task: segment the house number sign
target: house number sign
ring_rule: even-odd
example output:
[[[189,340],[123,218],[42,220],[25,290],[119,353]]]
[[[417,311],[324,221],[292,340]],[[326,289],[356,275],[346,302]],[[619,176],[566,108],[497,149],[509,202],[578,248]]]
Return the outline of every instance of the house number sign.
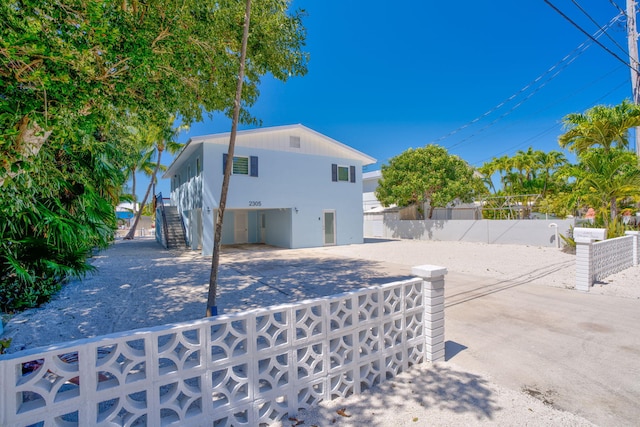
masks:
[[[258,207],[262,205],[261,201],[249,201],[249,207]]]

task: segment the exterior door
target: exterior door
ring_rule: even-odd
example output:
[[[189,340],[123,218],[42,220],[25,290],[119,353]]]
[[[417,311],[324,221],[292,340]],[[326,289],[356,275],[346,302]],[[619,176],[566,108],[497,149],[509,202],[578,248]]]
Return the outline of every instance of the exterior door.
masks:
[[[263,212],[259,214],[259,222],[260,238],[260,242],[262,243],[266,243],[266,213]]]
[[[334,210],[323,211],[323,225],[324,245],[336,245],[336,215]]]
[[[239,244],[248,243],[248,215],[246,211],[234,211],[234,243]]]

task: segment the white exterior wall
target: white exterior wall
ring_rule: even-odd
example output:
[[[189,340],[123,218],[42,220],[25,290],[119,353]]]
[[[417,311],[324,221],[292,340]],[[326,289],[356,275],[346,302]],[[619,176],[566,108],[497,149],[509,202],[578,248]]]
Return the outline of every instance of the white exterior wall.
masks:
[[[258,156],[258,177],[232,174],[227,199],[226,210],[241,209],[263,211],[285,209],[290,215],[290,232],[282,214],[270,213],[267,216],[267,243],[294,248],[319,246],[323,245],[322,215],[324,210],[336,210],[337,244],[363,243],[361,193],[362,165],[358,162],[336,158],[244,147],[236,147],[234,156]],[[223,155],[228,150],[224,145],[214,144],[204,144],[205,165],[204,182],[211,185],[205,185],[203,208],[217,209],[223,174]],[[344,166],[356,166],[356,182],[332,182],[331,164],[338,164]],[[206,221],[203,227],[212,226],[213,221]],[[277,234],[271,233],[273,226],[280,230]],[[289,234],[290,244],[286,245],[286,234]],[[230,218],[225,214],[225,222]]]
[[[197,164],[199,161],[202,170],[203,160],[203,155],[202,148],[198,147],[175,172],[171,177],[171,204],[179,207],[185,226],[186,238],[190,245],[191,249],[198,249],[201,241],[201,234],[204,226],[200,223],[203,217],[201,209],[202,209],[203,180],[202,171],[198,172]]]
[[[336,225],[336,245],[363,243],[362,166],[376,160],[301,125],[238,132],[234,156],[258,157],[258,176],[232,174],[227,199],[221,244],[236,243],[234,227],[244,228],[238,219],[246,211],[248,219],[246,240],[250,243],[264,242],[272,245],[293,248],[320,246],[324,245],[323,212],[335,211]],[[192,225],[201,227],[198,232],[188,231],[194,248],[201,242],[203,254],[212,254],[215,217],[218,208],[223,175],[223,157],[228,151],[228,134],[193,138],[164,175],[173,179],[180,175],[180,186],[172,185],[172,200],[182,213],[187,229]],[[355,182],[332,181],[332,164],[355,168]],[[202,174],[195,178],[196,158],[201,158]],[[194,215],[202,215],[201,225],[194,219]],[[261,227],[263,215],[266,226],[263,233]],[[297,137],[298,144],[292,144],[292,137]]]
[[[189,210],[202,208],[202,171],[199,176],[196,171],[196,163],[198,158],[203,166],[203,156],[202,147],[199,147],[195,152],[191,154],[176,172],[170,177],[171,181],[171,201],[172,205],[181,207],[181,210]]]

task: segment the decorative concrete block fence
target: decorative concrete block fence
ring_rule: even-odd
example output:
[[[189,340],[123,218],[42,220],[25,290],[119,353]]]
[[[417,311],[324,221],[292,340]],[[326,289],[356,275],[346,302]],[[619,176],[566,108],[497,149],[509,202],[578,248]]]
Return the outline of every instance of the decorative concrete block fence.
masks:
[[[640,261],[639,246],[639,237],[640,233],[636,231],[627,231],[625,236],[616,238],[599,241],[588,237],[580,238],[576,238],[576,289],[588,292],[590,287],[597,281],[601,280],[613,274],[634,266],[638,266]]]
[[[257,426],[270,424],[321,402],[361,392],[394,377],[414,364],[444,359],[444,267],[422,266],[412,269],[417,278],[328,297],[172,325],[137,330],[0,356],[0,425],[5,426],[166,426]]]

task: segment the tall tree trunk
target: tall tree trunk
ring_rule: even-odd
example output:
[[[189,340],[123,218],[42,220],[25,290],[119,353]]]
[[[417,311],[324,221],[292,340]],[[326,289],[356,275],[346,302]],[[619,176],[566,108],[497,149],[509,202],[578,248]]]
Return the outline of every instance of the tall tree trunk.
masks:
[[[611,221],[614,221],[617,215],[617,202],[616,197],[612,197],[611,200],[611,208],[610,215]]]
[[[159,171],[161,164],[161,158],[163,149],[159,144],[158,149],[158,155],[157,162],[152,175],[151,180],[148,186],[143,199],[140,204],[140,208],[136,214],[133,225],[130,228],[128,233],[124,238],[124,240],[133,240],[135,236],[135,232],[141,216],[143,210],[156,179],[157,173]]]
[[[132,181],[132,188],[133,208],[133,214],[137,214],[136,204],[137,200],[136,191],[136,167],[133,167],[131,171]]]
[[[251,0],[246,0],[245,17],[239,65],[239,69],[232,121],[232,126],[229,143],[228,154],[223,180],[220,199],[215,227],[213,252],[208,294],[206,313],[206,317],[216,316],[218,314],[217,309],[217,283],[219,266],[220,250],[220,243],[229,182],[233,164],[234,149],[242,97],[242,91],[244,78],[247,44],[249,32],[251,5]]]

